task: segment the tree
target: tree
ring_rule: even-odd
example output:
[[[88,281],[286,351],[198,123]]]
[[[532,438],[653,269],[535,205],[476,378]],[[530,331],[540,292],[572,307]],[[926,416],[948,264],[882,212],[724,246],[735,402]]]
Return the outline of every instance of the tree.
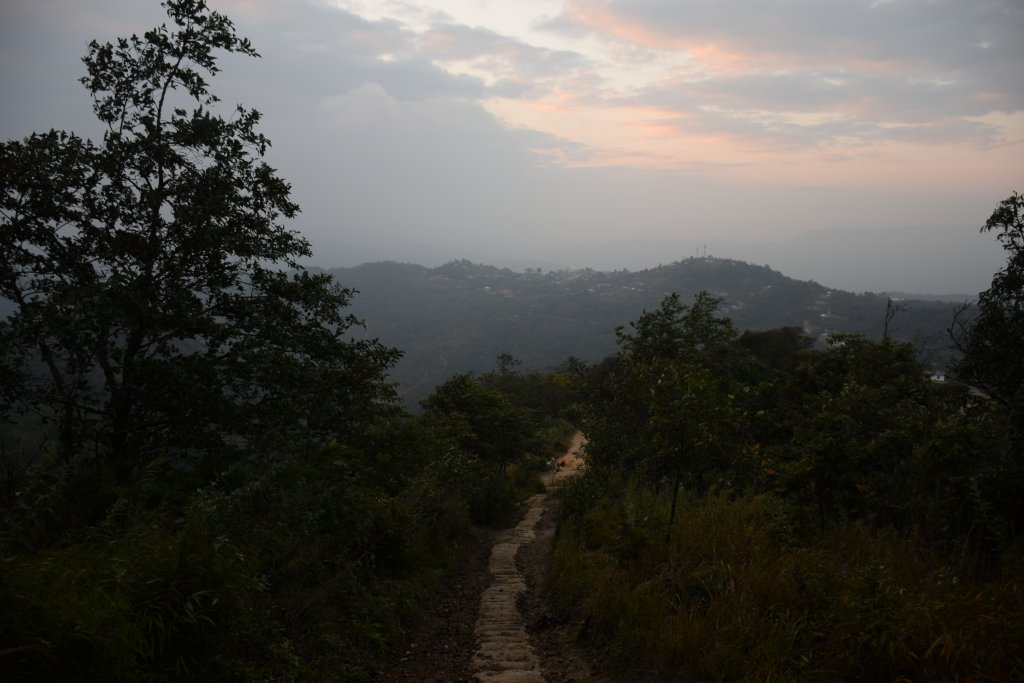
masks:
[[[792,372],[796,367],[800,359],[813,345],[813,338],[806,335],[800,327],[789,326],[770,330],[746,331],[738,338],[738,344],[759,360],[769,370],[780,372]]]
[[[771,419],[792,429],[788,443],[780,444],[779,483],[786,496],[815,508],[822,529],[830,516],[870,518],[880,523],[894,521],[903,502],[908,471],[913,467],[914,447],[923,439],[934,416],[939,396],[930,386],[912,345],[887,339],[875,343],[853,333],[830,335],[830,350],[813,353],[793,376],[786,391],[792,398],[781,398],[779,407],[771,409]]]
[[[656,311],[645,311],[631,325],[631,334],[621,327],[617,331],[621,354],[606,360],[590,373],[591,383],[582,407],[583,429],[588,438],[588,467],[595,471],[629,471],[656,482],[670,475],[677,493],[685,466],[699,481],[713,468],[705,456],[718,449],[720,439],[705,438],[719,426],[704,416],[719,409],[719,399],[729,395],[730,378],[722,370],[737,336],[730,320],[717,315],[719,301],[702,290],[690,306],[681,303],[678,293],[665,297]]]
[[[626,333],[623,327],[616,329],[619,345],[635,359],[646,362],[656,358],[674,358],[688,360],[700,359],[707,364],[716,353],[724,351],[737,335],[730,319],[717,316],[718,307],[721,302],[706,291],[700,291],[694,298],[693,305],[687,306],[681,303],[678,293],[672,293],[664,299],[656,311],[644,311],[638,320],[632,323],[633,333]]]
[[[902,302],[894,301],[891,297],[887,297],[882,339],[884,340],[889,338],[890,330],[890,324],[898,313],[910,310],[910,305]]]
[[[1019,416],[1024,416],[1024,294],[1024,195],[1014,194],[1001,202],[980,231],[984,232],[995,231],[998,239],[1008,254],[1007,265],[994,275],[989,289],[979,295],[976,318],[971,326],[960,330],[954,337],[964,356],[957,366],[957,374],[965,380],[986,390],[996,400],[1008,406]]]
[[[446,436],[463,450],[486,462],[494,463],[502,470],[531,451],[536,451],[535,435],[536,425],[528,410],[515,404],[508,396],[497,389],[485,386],[469,373],[455,375],[435,389],[434,393],[422,402],[426,416],[435,423]]]
[[[262,159],[270,143],[257,129],[260,113],[239,106],[228,119],[212,111],[218,101],[205,80],[217,73],[216,51],[259,57],[247,39],[237,36],[231,21],[199,0],[169,0],[163,4],[172,23],[111,44],[91,43],[84,61],[87,73],[81,80],[92,96],[94,113],[106,128],[102,142],[96,143],[56,130],[0,145],[0,296],[13,302],[14,310],[0,325],[0,368],[18,382],[17,397],[52,416],[59,425],[59,451],[68,460],[89,444],[124,478],[145,454],[169,447],[203,449],[242,439],[252,443],[301,434],[307,439],[345,433],[393,394],[383,375],[399,354],[373,340],[354,340],[349,331],[360,322],[343,311],[353,293],[326,276],[302,270],[296,260],[311,253],[308,242],[281,222],[298,214],[287,184]]]
[[[722,461],[736,451],[737,417],[734,413],[731,396],[721,391],[717,381],[710,371],[700,366],[669,361],[658,363],[657,378],[650,388],[649,419],[642,432],[645,440],[656,456],[656,469],[670,478],[671,502],[666,539],[670,540],[676,514],[678,498],[685,474],[689,474],[689,485],[700,490],[707,489],[706,475],[718,467],[735,475],[743,469],[736,463]]]

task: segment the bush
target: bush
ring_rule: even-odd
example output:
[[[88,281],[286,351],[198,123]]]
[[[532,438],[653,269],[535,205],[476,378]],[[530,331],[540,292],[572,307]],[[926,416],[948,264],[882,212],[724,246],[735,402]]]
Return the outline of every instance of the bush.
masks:
[[[806,543],[794,543],[792,532],[777,527],[784,518],[771,494],[734,498],[718,495],[684,497],[670,545],[658,520],[667,519],[668,496],[630,484],[613,497],[598,491],[586,476],[565,489],[565,520],[555,548],[556,586],[565,610],[577,606],[588,626],[587,635],[622,666],[650,668],[674,679],[734,681],[789,680],[1018,680],[1024,673],[1024,604],[1018,576],[1010,567],[994,578],[956,561],[961,558],[929,552],[910,538],[856,524],[837,525]]]
[[[514,509],[516,497],[508,476],[455,449],[418,471],[403,473],[399,479],[381,476],[380,453],[332,443],[301,459],[239,462],[178,505],[152,506],[145,481],[116,500],[101,523],[65,533],[63,542],[34,552],[8,542],[0,576],[0,616],[3,620],[0,665],[4,680],[166,680],[214,678],[316,680],[363,680],[368,677],[465,539],[474,538],[476,524],[500,522]],[[21,525],[39,537],[74,487],[66,468],[53,467],[39,474],[30,513],[20,515]]]
[[[232,547],[183,524],[168,528],[152,516],[121,501],[102,524],[74,535],[67,545],[27,557],[6,558],[3,566],[5,633],[13,639],[4,646],[6,654],[1,664],[17,680],[171,680],[200,673],[221,642],[221,630],[252,589],[252,579]]]

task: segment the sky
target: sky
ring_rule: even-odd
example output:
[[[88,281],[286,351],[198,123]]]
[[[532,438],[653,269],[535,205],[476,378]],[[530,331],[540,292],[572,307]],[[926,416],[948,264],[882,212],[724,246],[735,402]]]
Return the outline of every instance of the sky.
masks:
[[[973,291],[984,288],[1002,258],[993,238],[977,233],[998,202],[1024,186],[1024,0],[210,0],[211,7],[229,16],[263,58],[225,57],[211,87],[228,109],[239,103],[263,112],[262,130],[274,143],[267,160],[291,183],[302,213],[292,226],[312,241],[318,266],[351,265],[364,258],[393,258],[431,265],[458,257],[494,263],[639,268],[708,251],[782,266],[783,272],[854,290]],[[53,127],[99,137],[87,93],[79,83],[87,42],[139,33],[167,19],[157,2],[145,0],[3,0],[0,11],[0,139],[13,139]],[[882,249],[893,266],[881,274],[868,263]],[[818,244],[795,264],[795,245]]]

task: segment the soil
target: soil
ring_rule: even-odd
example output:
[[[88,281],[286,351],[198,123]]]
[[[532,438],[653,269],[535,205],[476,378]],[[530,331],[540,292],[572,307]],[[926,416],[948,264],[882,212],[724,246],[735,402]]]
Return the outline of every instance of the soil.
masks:
[[[557,502],[550,499],[546,501],[544,513],[535,531],[536,537],[532,542],[522,548],[516,561],[526,578],[527,590],[520,600],[520,608],[524,616],[534,649],[540,660],[544,678],[547,683],[571,683],[576,682],[613,683],[614,679],[602,674],[593,652],[587,649],[580,640],[581,626],[567,613],[556,608],[552,599],[552,587],[550,583],[550,553],[557,526]]]
[[[409,633],[394,660],[376,677],[381,683],[466,682],[529,682],[568,683],[573,682],[614,683],[618,680],[601,672],[594,654],[579,641],[580,625],[552,606],[549,577],[550,553],[557,524],[557,502],[544,493],[529,499],[516,526],[490,534],[467,552],[465,560],[444,582],[430,600],[429,612]],[[582,463],[575,455],[582,444],[582,435],[577,435],[567,452],[558,459],[555,470],[543,479],[549,488],[564,478],[576,475]],[[495,625],[490,615],[495,601],[501,602],[501,625]],[[481,595],[488,594],[481,613]]]
[[[492,546],[499,531],[491,531],[467,549],[462,563],[449,573],[429,601],[425,615],[410,630],[396,651],[396,656],[374,679],[383,683],[469,683],[474,680],[470,664],[476,645],[474,627],[479,609],[480,597],[489,584],[488,564]]]

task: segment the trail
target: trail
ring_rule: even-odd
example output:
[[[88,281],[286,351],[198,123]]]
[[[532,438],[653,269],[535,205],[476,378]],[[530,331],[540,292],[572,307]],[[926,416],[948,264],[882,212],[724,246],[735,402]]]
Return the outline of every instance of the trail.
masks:
[[[545,683],[540,669],[540,662],[530,643],[523,617],[517,605],[517,600],[526,590],[525,576],[516,568],[516,557],[521,546],[536,538],[534,530],[542,514],[546,494],[537,494],[527,501],[528,509],[517,526],[501,535],[492,549],[489,568],[492,581],[481,597],[479,615],[475,629],[477,648],[472,663],[475,679],[483,683]]]
[[[545,581],[554,526],[548,493],[534,495],[527,502],[527,509],[518,525],[500,535],[492,549],[489,568],[492,582],[482,595],[475,631],[477,647],[472,663],[474,680],[484,683],[545,683],[549,680],[586,680],[590,678],[585,666],[576,663],[564,648],[556,647],[555,658],[544,657],[535,650],[528,627],[552,624],[544,610],[545,600],[536,596]],[[541,478],[549,490],[562,480],[580,473],[583,436],[577,432],[566,452],[556,460],[555,469]],[[576,673],[568,678],[561,674],[568,667]],[[540,534],[537,529],[546,515],[547,519]],[[578,678],[576,674],[583,674],[585,678]]]
[[[580,651],[575,640],[579,629],[549,608],[547,577],[556,516],[556,503],[544,492],[527,499],[525,512],[516,526],[496,533],[488,554],[486,545],[469,553],[462,568],[444,584],[431,601],[431,614],[409,637],[397,662],[379,674],[377,681],[395,682],[430,681],[494,683],[550,683],[575,682],[608,683],[608,679],[593,675],[586,655]],[[559,482],[580,473],[583,463],[579,455],[585,439],[577,432],[566,452],[556,460],[555,469],[541,478],[548,491]]]

